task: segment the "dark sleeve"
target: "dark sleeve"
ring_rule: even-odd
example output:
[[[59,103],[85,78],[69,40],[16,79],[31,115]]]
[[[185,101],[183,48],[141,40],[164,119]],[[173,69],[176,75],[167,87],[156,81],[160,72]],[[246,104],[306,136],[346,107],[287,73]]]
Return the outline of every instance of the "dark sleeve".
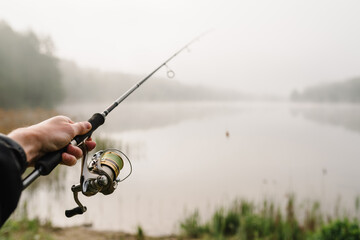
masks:
[[[0,228],[15,209],[17,206],[22,190],[22,183],[21,176],[27,167],[26,156],[24,151],[20,145],[11,139],[4,135],[0,134],[0,190],[1,188],[0,197]]]

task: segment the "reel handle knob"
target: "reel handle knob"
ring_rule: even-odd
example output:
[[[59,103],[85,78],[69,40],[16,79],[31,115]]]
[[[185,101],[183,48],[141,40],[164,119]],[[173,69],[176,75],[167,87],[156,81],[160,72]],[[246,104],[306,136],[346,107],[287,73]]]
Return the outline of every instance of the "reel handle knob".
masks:
[[[84,213],[84,211],[85,213],[87,209],[85,206],[84,209],[80,207],[75,207],[75,208],[70,210],[66,210],[65,213],[66,217],[71,218],[69,217],[73,217],[75,215],[80,215]]]

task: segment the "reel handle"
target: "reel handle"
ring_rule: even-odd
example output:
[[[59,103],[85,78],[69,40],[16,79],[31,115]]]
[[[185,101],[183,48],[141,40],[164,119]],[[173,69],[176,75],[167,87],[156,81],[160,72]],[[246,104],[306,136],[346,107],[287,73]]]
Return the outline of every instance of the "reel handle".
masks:
[[[82,215],[87,209],[85,206],[83,210],[81,207],[75,207],[75,208],[70,210],[66,210],[65,213],[66,217],[68,217],[69,218],[74,216],[75,215]]]
[[[62,153],[66,151],[67,147],[65,147],[57,151],[49,153],[40,158],[35,164],[35,169],[40,169],[40,175],[47,175],[61,162],[62,156],[61,158]],[[94,131],[105,122],[105,118],[102,114],[98,113],[95,113],[88,121],[92,124],[92,129],[87,133],[83,135],[79,135],[74,138],[73,140],[75,140],[77,145],[78,145],[86,139],[91,136]]]

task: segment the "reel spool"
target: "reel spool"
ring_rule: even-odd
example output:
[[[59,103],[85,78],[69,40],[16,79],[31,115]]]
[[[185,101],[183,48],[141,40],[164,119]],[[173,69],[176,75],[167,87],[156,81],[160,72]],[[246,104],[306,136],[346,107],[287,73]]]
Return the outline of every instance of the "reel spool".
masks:
[[[65,214],[68,218],[78,214],[82,214],[88,209],[82,205],[78,198],[78,192],[82,192],[86,196],[92,196],[100,192],[106,195],[112,194],[117,187],[118,183],[124,180],[130,176],[132,172],[132,166],[130,161],[126,155],[122,152],[116,149],[111,149],[101,150],[95,153],[91,158],[89,162],[87,160],[87,154],[86,147],[82,146],[83,153],[81,175],[80,180],[80,184],[73,185],[71,189],[73,193],[75,202],[79,206],[71,210],[66,210]],[[124,160],[127,160],[130,169],[128,174],[122,179],[120,179],[120,175],[124,166]]]

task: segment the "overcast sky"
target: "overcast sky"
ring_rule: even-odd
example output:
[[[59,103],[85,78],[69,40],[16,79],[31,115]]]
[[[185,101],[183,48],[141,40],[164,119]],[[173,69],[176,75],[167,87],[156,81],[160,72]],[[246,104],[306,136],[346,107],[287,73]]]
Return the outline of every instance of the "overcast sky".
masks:
[[[22,31],[31,29],[42,36],[51,36],[56,46],[56,56],[76,61],[81,66],[96,68],[106,71],[119,71],[146,75],[191,39],[209,29],[213,30],[190,47],[190,52],[184,52],[168,65],[176,72],[176,79],[188,84],[213,86],[259,94],[277,94],[286,95],[296,88],[301,89],[306,86],[329,81],[335,81],[360,76],[360,0],[245,0],[71,0],[0,0],[0,18],[6,21],[16,30]],[[166,76],[165,70],[157,76]]]

